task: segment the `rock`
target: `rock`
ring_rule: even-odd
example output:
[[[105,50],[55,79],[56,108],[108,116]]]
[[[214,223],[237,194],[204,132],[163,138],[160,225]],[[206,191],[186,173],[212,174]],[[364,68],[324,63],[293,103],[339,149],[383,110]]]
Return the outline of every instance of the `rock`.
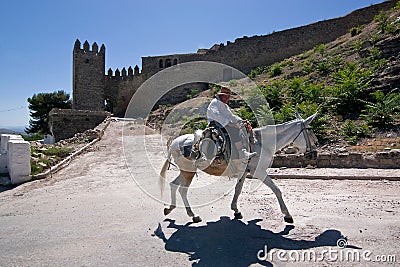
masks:
[[[344,153],[348,151],[347,150],[345,147],[340,147],[335,150],[340,153]]]
[[[47,167],[47,164],[43,163],[44,162],[39,162],[38,165],[44,167],[44,168]]]
[[[292,146],[289,146],[284,150],[285,154],[295,154],[297,153],[297,149],[296,148]]]

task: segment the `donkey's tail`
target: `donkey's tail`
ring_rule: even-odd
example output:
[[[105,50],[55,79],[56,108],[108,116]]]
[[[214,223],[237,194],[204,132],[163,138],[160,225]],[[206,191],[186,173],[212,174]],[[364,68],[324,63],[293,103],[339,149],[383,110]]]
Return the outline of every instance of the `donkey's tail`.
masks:
[[[159,183],[161,196],[163,196],[164,186],[165,188],[166,172],[168,167],[170,162],[169,163],[169,159],[166,159],[164,163],[160,172]]]
[[[167,149],[168,153],[167,158],[164,163],[161,169],[159,177],[159,183],[161,196],[163,196],[163,193],[165,185],[166,176],[166,172],[169,167],[171,163],[171,156],[170,145],[172,141],[172,138],[170,138],[167,143]]]

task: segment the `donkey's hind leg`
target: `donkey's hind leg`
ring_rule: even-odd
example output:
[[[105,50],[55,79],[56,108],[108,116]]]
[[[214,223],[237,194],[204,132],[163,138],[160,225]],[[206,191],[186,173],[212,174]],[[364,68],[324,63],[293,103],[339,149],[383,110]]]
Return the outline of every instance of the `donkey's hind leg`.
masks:
[[[183,179],[181,172],[170,184],[171,196],[171,204],[169,208],[164,208],[164,215],[168,215],[172,210],[176,208],[176,192],[178,188],[182,183]]]
[[[186,209],[188,216],[192,217],[193,222],[198,223],[196,222],[201,222],[201,218],[199,216],[195,216],[190,206],[189,202],[187,198],[187,192],[190,185],[192,181],[195,174],[196,173],[192,172],[181,171],[181,173],[183,180],[179,188],[179,193],[180,193]]]

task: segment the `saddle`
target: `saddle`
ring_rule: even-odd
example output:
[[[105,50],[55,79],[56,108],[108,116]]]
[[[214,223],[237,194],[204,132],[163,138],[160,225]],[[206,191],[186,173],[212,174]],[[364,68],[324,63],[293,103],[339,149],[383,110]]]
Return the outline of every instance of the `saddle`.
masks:
[[[193,145],[190,154],[190,159],[197,160],[203,157],[209,160],[216,162],[220,162],[224,161],[228,162],[230,157],[230,139],[220,128],[210,125],[203,130],[196,130]]]

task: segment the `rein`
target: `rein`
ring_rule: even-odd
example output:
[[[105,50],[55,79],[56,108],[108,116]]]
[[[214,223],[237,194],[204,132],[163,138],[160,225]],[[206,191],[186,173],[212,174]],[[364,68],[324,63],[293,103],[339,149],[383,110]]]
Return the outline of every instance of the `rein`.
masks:
[[[312,151],[311,143],[310,138],[307,132],[304,133],[306,133],[304,137],[305,137],[306,143],[306,152],[304,153],[306,157],[310,157],[313,158],[317,156],[314,156],[314,151]],[[292,142],[294,142],[300,135],[301,134],[306,130],[309,129],[311,129],[311,127],[305,127],[304,121],[301,121],[301,130],[296,136],[293,140]]]

